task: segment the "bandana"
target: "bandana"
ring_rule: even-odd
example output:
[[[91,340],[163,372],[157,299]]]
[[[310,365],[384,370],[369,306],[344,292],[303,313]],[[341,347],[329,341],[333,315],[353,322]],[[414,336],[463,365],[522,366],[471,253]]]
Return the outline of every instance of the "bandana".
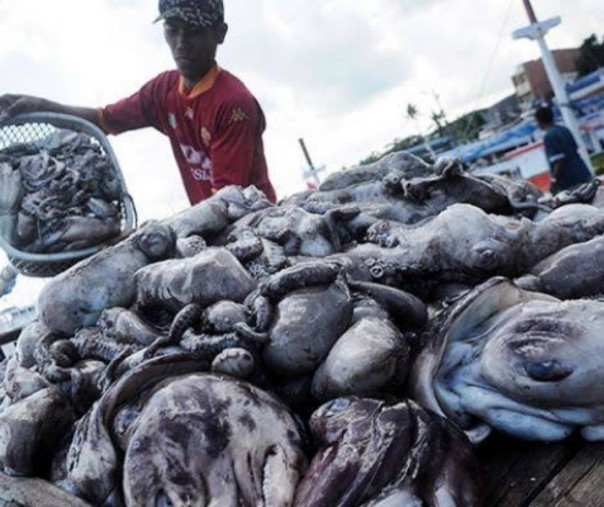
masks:
[[[210,28],[218,25],[224,22],[224,8],[222,0],[159,0],[159,7],[160,16],[154,22],[171,18],[178,18],[190,25],[202,28]]]

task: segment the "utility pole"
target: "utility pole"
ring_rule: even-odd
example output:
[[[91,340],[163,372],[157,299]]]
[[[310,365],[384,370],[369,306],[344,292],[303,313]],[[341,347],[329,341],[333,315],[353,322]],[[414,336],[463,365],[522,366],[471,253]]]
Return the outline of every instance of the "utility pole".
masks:
[[[319,167],[315,167],[312,161],[309,153],[303,138],[299,138],[299,143],[303,152],[303,154],[308,164],[309,168],[308,170],[304,171],[303,175],[305,178],[312,177],[315,181],[317,188],[321,183],[319,178],[317,174],[321,172],[326,168],[323,166]]]
[[[513,32],[513,39],[527,38],[536,41],[540,47],[544,66],[553,90],[565,124],[572,133],[578,145],[580,153],[592,174],[594,174],[594,172],[589,155],[581,134],[578,122],[571,107],[570,100],[565,84],[558,69],[553,55],[549,49],[545,40],[545,36],[551,28],[558,26],[561,22],[561,18],[558,16],[542,22],[538,21],[530,0],[522,0],[531,25]]]
[[[423,144],[424,148],[434,161],[437,159],[437,156],[429,142],[423,134],[421,128],[417,119],[418,111],[414,104],[409,103],[407,106],[406,114],[407,112],[407,117],[413,121],[416,127],[418,135]]]

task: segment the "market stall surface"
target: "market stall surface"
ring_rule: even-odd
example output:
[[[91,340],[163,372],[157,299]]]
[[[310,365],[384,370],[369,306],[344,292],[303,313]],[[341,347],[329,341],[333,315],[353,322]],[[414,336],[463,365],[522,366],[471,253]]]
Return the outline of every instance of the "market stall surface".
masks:
[[[604,477],[604,443],[592,443],[586,442],[577,437],[560,443],[549,444],[517,441],[507,437],[497,435],[479,449],[479,455],[484,467],[486,482],[486,497],[485,506],[492,507],[568,507],[572,506],[591,507],[599,507],[604,505],[604,489],[601,484]]]

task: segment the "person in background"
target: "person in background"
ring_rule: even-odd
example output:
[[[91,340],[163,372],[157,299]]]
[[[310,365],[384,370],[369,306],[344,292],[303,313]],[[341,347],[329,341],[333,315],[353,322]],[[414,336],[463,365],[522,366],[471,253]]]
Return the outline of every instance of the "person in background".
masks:
[[[552,194],[567,190],[592,180],[593,176],[579,153],[577,144],[570,130],[564,126],[555,124],[553,110],[548,107],[539,107],[535,113],[535,118],[539,127],[545,131],[544,142],[545,151],[552,177],[550,190]]]
[[[164,37],[171,51],[177,69],[164,72],[149,81],[138,92],[103,108],[73,107],[32,96],[8,94],[0,97],[0,113],[9,118],[21,113],[42,111],[74,115],[94,123],[106,133],[115,134],[146,127],[152,127],[168,136],[190,203],[195,204],[209,197],[222,187],[232,184],[244,186],[255,185],[273,202],[277,201],[275,192],[269,179],[262,139],[266,119],[258,102],[242,82],[231,73],[219,67],[216,62],[217,47],[224,42],[228,27],[224,20],[223,0],[159,0],[159,20],[163,21]]]

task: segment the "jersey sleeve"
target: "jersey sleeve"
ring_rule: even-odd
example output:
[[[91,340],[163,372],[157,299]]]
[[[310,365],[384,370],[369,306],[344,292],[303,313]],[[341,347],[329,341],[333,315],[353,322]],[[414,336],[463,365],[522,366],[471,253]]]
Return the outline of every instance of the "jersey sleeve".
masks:
[[[113,134],[117,134],[128,131],[148,127],[153,127],[163,132],[161,121],[161,111],[166,95],[163,91],[164,83],[163,75],[160,75],[148,82],[138,91],[132,95],[117,102],[106,106],[100,110],[100,121],[101,125],[106,132]]]
[[[239,100],[234,100],[225,105],[222,112],[217,131],[211,146],[213,174],[213,189],[217,190],[231,184],[235,185],[248,186],[252,179],[252,173],[257,160],[261,136],[265,126],[265,119],[259,104],[251,97],[246,97]]]

